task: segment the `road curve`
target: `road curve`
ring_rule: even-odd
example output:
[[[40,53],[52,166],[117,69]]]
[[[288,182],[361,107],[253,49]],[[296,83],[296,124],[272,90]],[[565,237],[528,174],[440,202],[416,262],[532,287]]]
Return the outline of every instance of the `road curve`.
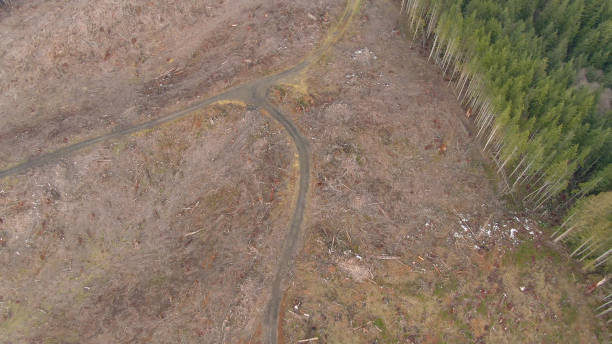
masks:
[[[223,101],[239,101],[256,108],[272,117],[283,126],[296,146],[299,162],[299,174],[298,193],[289,229],[285,236],[278,262],[277,270],[272,283],[271,293],[264,314],[264,343],[274,344],[278,343],[279,312],[282,295],[281,286],[289,271],[296,253],[306,205],[306,199],[310,181],[310,158],[308,141],[302,137],[294,123],[280,110],[268,101],[268,92],[273,87],[289,81],[298,75],[320,59],[323,54],[336,42],[342,37],[355,14],[359,11],[361,0],[347,0],[346,7],[337,24],[329,31],[319,47],[312,52],[296,65],[286,70],[237,86],[219,94],[194,104],[182,110],[133,126],[81,141],[61,148],[57,150],[31,159],[0,171],[0,179],[12,175],[22,173],[32,168],[39,167],[62,158],[73,152],[98,143],[114,139],[158,126],[181,118],[198,109]]]

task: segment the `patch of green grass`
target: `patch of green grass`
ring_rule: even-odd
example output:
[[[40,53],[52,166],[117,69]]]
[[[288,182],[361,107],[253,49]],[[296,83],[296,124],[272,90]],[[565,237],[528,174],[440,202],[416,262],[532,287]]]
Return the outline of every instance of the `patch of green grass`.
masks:
[[[2,315],[5,320],[0,324],[0,328],[9,333],[11,333],[11,330],[20,326],[27,323],[28,316],[27,312],[23,306],[19,304],[10,301],[5,304]]]
[[[490,164],[481,161],[480,163],[481,167],[485,173],[487,179],[493,187],[495,195],[499,193],[497,189],[497,183],[496,183],[498,176],[496,172],[494,167]]]
[[[442,297],[448,294],[457,290],[458,288],[458,280],[454,277],[452,277],[447,280],[441,280],[435,283],[433,294],[438,297]]]
[[[534,263],[546,259],[551,261],[555,264],[559,264],[561,261],[561,256],[557,251],[544,245],[540,245],[533,241],[526,241],[521,243],[517,249],[507,254],[504,258],[504,264],[512,264],[522,268],[532,267]]]
[[[383,319],[381,318],[377,318],[373,321],[373,325],[377,327],[381,332],[380,334],[382,338],[382,342],[385,343],[394,343],[393,339],[391,334],[387,328]]]
[[[157,288],[161,287],[167,283],[168,279],[168,277],[164,275],[160,274],[154,276],[148,281],[149,287],[152,287]]]
[[[278,93],[278,95],[279,99],[283,99],[287,96],[289,92],[288,92],[287,88],[284,87],[279,85],[274,88]]]
[[[509,263],[513,263],[522,268],[525,267],[530,266],[532,262],[534,262],[538,253],[533,242],[528,241],[521,244],[515,251],[508,255],[509,257]]]
[[[555,331],[548,333],[544,334],[543,339],[542,337],[541,343],[547,344],[568,343],[579,343],[580,341],[577,337],[577,333]]]
[[[71,334],[67,335],[64,335],[60,337],[54,336],[56,337],[46,338],[43,343],[48,344],[65,344],[78,343],[81,341],[80,340],[76,334]]]
[[[564,292],[560,300],[560,308],[562,312],[562,318],[566,325],[570,326],[575,323],[578,317],[578,312],[577,307],[574,306],[569,299],[566,293]]]
[[[488,314],[488,306],[487,306],[490,301],[489,298],[487,298],[481,302],[477,308],[477,312],[481,315],[483,316],[487,316]]]
[[[458,332],[466,338],[471,341],[473,338],[473,334],[470,326],[457,315],[457,313],[452,312],[448,309],[444,309],[438,313],[439,318],[444,321],[449,323],[453,327],[455,327]]]
[[[304,95],[302,95],[298,97],[296,101],[296,105],[297,107],[306,109],[307,108],[310,106],[310,103]]]
[[[360,154],[358,154],[355,156],[355,160],[360,167],[363,167],[365,164],[365,158],[364,160]]]
[[[386,327],[382,318],[376,318],[373,323],[377,327],[381,330],[384,331],[386,331]]]
[[[116,155],[118,155],[124,151],[127,146],[127,142],[125,141],[120,141],[118,142],[114,142],[116,143],[112,144],[112,152]]]
[[[465,322],[457,318],[457,324],[459,328],[461,333],[468,339],[471,341],[473,338],[473,334],[471,330],[471,327]]]
[[[594,331],[595,335],[601,343],[608,341],[608,331],[599,323],[594,323]]]
[[[454,317],[448,309],[443,309],[445,310],[440,311],[440,313],[438,314],[441,320],[448,321],[453,321],[454,319]]]

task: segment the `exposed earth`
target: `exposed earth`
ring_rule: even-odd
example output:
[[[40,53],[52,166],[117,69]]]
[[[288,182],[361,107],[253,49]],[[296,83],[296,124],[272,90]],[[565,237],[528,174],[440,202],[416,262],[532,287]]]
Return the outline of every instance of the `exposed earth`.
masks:
[[[561,249],[550,245],[542,225],[514,207],[510,196],[500,196],[496,172],[471,135],[471,126],[447,82],[403,30],[397,1],[188,1],[37,1],[15,2],[10,11],[0,10],[0,174],[0,343],[274,343],[349,343],[607,343],[606,327],[592,310],[601,295],[584,295],[594,277],[584,276]]]

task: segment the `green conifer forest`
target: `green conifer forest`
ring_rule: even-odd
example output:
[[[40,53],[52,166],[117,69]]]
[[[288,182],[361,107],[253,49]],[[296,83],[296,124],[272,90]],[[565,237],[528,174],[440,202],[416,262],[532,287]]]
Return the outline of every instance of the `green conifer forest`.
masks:
[[[608,107],[598,105],[601,91],[612,86],[612,0],[403,0],[402,9],[406,15],[406,26],[413,41],[429,48],[429,59],[439,65],[474,123],[476,136],[493,158],[506,187],[504,191],[527,209],[557,214],[563,220],[553,235],[555,241],[568,243],[572,256],[585,263],[585,269],[597,269],[608,274],[612,269],[611,251],[612,243],[612,113]],[[587,77],[590,86],[579,86],[578,77],[581,73]]]

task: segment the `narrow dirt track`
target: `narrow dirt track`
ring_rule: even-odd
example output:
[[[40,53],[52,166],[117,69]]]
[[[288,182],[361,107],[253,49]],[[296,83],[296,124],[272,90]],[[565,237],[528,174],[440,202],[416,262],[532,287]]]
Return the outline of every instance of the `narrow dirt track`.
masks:
[[[134,126],[82,141],[32,159],[0,171],[0,179],[12,175],[19,174],[32,168],[39,167],[57,160],[83,148],[102,142],[114,139],[158,126],[178,119],[185,116],[194,111],[219,102],[235,102],[245,104],[269,115],[281,124],[289,134],[297,149],[299,160],[299,179],[298,192],[294,210],[278,261],[278,265],[273,282],[270,297],[264,315],[264,342],[274,344],[278,343],[279,310],[282,297],[281,285],[290,269],[296,251],[306,204],[306,198],[310,181],[310,161],[308,141],[302,137],[295,125],[289,118],[267,100],[269,90],[275,86],[290,82],[295,77],[306,70],[309,66],[318,61],[325,51],[341,38],[355,14],[359,11],[361,0],[348,0],[345,9],[335,26],[327,34],[321,45],[299,63],[291,68],[230,89],[222,93],[199,102],[180,111]]]

